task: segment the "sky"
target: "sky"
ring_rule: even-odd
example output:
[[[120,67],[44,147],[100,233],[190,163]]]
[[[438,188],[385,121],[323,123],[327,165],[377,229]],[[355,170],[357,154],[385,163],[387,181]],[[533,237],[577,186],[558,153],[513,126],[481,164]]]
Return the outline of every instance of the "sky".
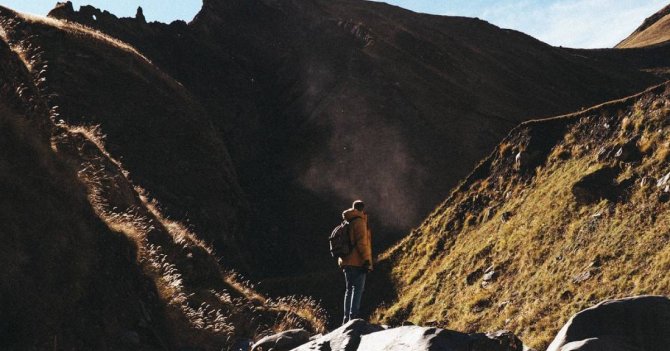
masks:
[[[668,4],[670,0],[385,0],[385,2],[419,12],[440,15],[477,17],[500,27],[518,30],[552,45],[577,48],[599,48],[612,47],[632,33],[644,20]],[[176,19],[190,21],[200,9],[202,0],[72,0],[76,10],[81,5],[89,4],[112,13],[120,17],[131,17],[135,15],[137,7],[141,6],[148,21],[170,22]],[[0,0],[1,5],[23,12],[40,15],[45,15],[54,7],[57,0]]]

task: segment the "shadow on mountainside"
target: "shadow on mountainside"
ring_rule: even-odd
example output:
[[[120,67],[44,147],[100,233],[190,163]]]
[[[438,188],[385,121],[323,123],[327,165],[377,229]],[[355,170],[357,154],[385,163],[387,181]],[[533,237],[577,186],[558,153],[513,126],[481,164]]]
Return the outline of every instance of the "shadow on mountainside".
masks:
[[[293,294],[297,291],[306,296],[317,296],[322,308],[327,311],[328,319],[327,327],[330,331],[341,325],[343,318],[343,305],[345,286],[344,275],[341,269],[336,268],[337,264],[334,260],[334,266],[331,270],[303,275],[296,277],[267,279],[258,284],[257,289],[270,296],[285,296]],[[391,275],[392,269],[390,260],[384,260],[377,264],[374,271],[368,274],[361,304],[360,318],[369,319],[373,312],[380,306],[391,303],[397,299],[397,293],[396,286]]]

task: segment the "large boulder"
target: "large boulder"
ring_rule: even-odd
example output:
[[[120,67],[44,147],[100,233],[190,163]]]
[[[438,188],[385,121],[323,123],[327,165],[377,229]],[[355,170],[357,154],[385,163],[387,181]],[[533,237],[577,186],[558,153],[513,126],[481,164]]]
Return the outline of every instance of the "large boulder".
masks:
[[[280,333],[268,336],[263,338],[254,344],[251,349],[253,351],[262,350],[267,351],[271,349],[275,351],[287,351],[309,342],[310,338],[310,334],[306,330],[300,329],[293,329],[295,330],[290,330]]]
[[[485,334],[481,333],[468,335],[463,333],[431,327],[407,326],[391,329],[386,329],[380,326],[369,324],[359,318],[322,337],[298,348],[294,351],[429,351],[433,350],[446,351],[523,351],[523,344],[512,333],[505,331]]]
[[[316,350],[321,351],[353,351],[358,349],[362,336],[384,330],[381,326],[370,324],[361,319],[355,319],[328,334],[299,347],[294,351],[312,351]]]
[[[523,351],[522,342],[511,333],[504,331],[486,334],[480,333],[470,335],[458,332],[437,328],[428,328],[416,326],[407,326],[379,332],[363,336],[357,351],[482,351]]]
[[[547,351],[598,351],[602,350],[615,351],[665,351],[670,350],[670,299],[660,296],[640,296],[629,298],[604,301],[597,305],[582,311],[573,316],[561,330],[549,347]]]

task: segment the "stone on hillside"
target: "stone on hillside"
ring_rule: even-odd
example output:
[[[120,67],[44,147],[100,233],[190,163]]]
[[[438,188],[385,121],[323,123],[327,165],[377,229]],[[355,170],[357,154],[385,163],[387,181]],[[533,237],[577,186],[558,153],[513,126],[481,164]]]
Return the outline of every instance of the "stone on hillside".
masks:
[[[351,321],[332,332],[328,334],[301,346],[293,351],[353,351],[357,349],[361,341],[361,336],[385,330],[384,328],[376,325],[370,324],[361,319],[356,319]]]
[[[483,275],[481,286],[485,288],[490,284],[494,282],[498,278],[499,274],[499,273],[495,268],[495,266],[490,266],[485,272],[484,277]]]
[[[618,160],[625,162],[632,162],[641,160],[643,155],[642,154],[637,146],[637,139],[633,139],[617,149],[615,156]]]
[[[357,351],[430,351],[434,350],[445,351],[523,351],[523,345],[511,332],[503,331],[485,334],[481,333],[470,335],[458,332],[437,328],[429,328],[414,326],[407,326],[379,332],[363,336]]]
[[[288,351],[309,342],[310,338],[309,332],[302,329],[293,329],[295,330],[290,330],[277,334],[265,337],[255,343],[251,348],[252,351],[259,350],[261,349],[266,351],[272,349],[276,351]]]
[[[526,167],[529,163],[529,154],[523,151],[521,151],[515,155],[515,165],[517,170],[522,169]]]
[[[605,167],[585,176],[574,184],[572,188],[572,192],[578,203],[587,204],[593,203],[605,198],[610,199],[616,197],[616,192],[617,188],[614,183],[616,178],[619,173],[617,169],[610,167]]]
[[[609,300],[575,314],[564,326],[550,345],[547,351],[589,351],[593,350],[632,351],[636,350],[655,351],[665,351],[670,350],[670,299],[660,296],[640,296],[616,300]]]
[[[670,173],[669,173],[665,175],[665,176],[658,180],[657,185],[658,188],[663,188],[670,184]]]
[[[592,276],[592,275],[590,271],[585,271],[575,276],[572,281],[573,283],[578,285],[585,281],[589,280]]]

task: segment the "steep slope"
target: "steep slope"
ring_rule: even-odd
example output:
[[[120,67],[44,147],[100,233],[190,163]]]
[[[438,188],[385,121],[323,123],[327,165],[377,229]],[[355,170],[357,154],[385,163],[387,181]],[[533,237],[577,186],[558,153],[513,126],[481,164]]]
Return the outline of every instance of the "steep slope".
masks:
[[[332,268],[322,237],[335,225],[340,212],[357,196],[366,199],[373,214],[377,245],[382,247],[395,241],[432,209],[463,176],[514,126],[528,118],[560,114],[642,90],[661,79],[630,67],[600,61],[547,45],[518,32],[503,30],[477,19],[422,15],[380,3],[354,0],[324,1],[207,0],[192,23],[146,23],[142,18],[122,19],[88,6],[76,11],[66,3],[51,12],[51,16],[81,22],[134,45],[199,98],[226,141],[242,187],[251,203],[256,254],[266,260],[257,271],[262,275],[282,275]],[[271,249],[276,255],[264,254]]]
[[[646,19],[640,27],[627,38],[615,46],[615,48],[623,49],[624,48],[633,48],[657,45],[670,40],[670,12],[670,4],[658,12]]]
[[[383,256],[383,263],[391,268],[398,294],[395,300],[376,312],[376,318],[387,323],[398,323],[406,319],[420,324],[429,321],[458,330],[493,330],[501,328],[512,330],[527,343],[540,349],[545,348],[553,335],[573,313],[604,299],[642,294],[670,294],[670,281],[666,273],[670,259],[667,242],[670,223],[670,85],[664,84],[630,98],[609,103],[566,116],[523,123],[508,135],[502,142],[418,229]]]
[[[176,81],[161,71],[130,46],[83,27],[51,20],[22,17],[7,9],[0,8],[0,20],[8,42],[24,56],[32,67],[52,67],[40,70],[39,84],[54,112],[66,118],[69,125],[98,126],[107,137],[108,150],[115,158],[122,159],[135,180],[143,184],[152,196],[159,199],[171,217],[190,221],[197,229],[203,240],[214,243],[228,262],[234,262],[238,268],[245,269],[245,263],[237,247],[244,238],[244,217],[248,210],[247,202],[243,195],[223,140],[200,104]]]
[[[120,162],[110,155],[96,127],[71,125],[55,118],[68,119],[66,115],[58,115],[52,104],[53,93],[46,78],[54,62],[44,63],[31,47],[10,39],[17,30],[32,32],[30,28],[20,26],[25,19],[3,8],[0,38],[0,185],[3,195],[0,199],[0,262],[3,268],[0,272],[0,350],[74,349],[79,350],[175,350],[185,346],[198,346],[210,349],[228,348],[237,341],[293,327],[305,327],[315,332],[323,328],[323,312],[311,301],[304,299],[272,300],[258,294],[235,274],[220,267],[218,257],[181,223],[166,219],[156,202],[150,200],[144,191],[132,182]],[[117,49],[115,43],[79,28],[66,27],[69,35],[78,36],[112,52]],[[57,36],[64,34],[64,28],[48,27],[45,32]]]

